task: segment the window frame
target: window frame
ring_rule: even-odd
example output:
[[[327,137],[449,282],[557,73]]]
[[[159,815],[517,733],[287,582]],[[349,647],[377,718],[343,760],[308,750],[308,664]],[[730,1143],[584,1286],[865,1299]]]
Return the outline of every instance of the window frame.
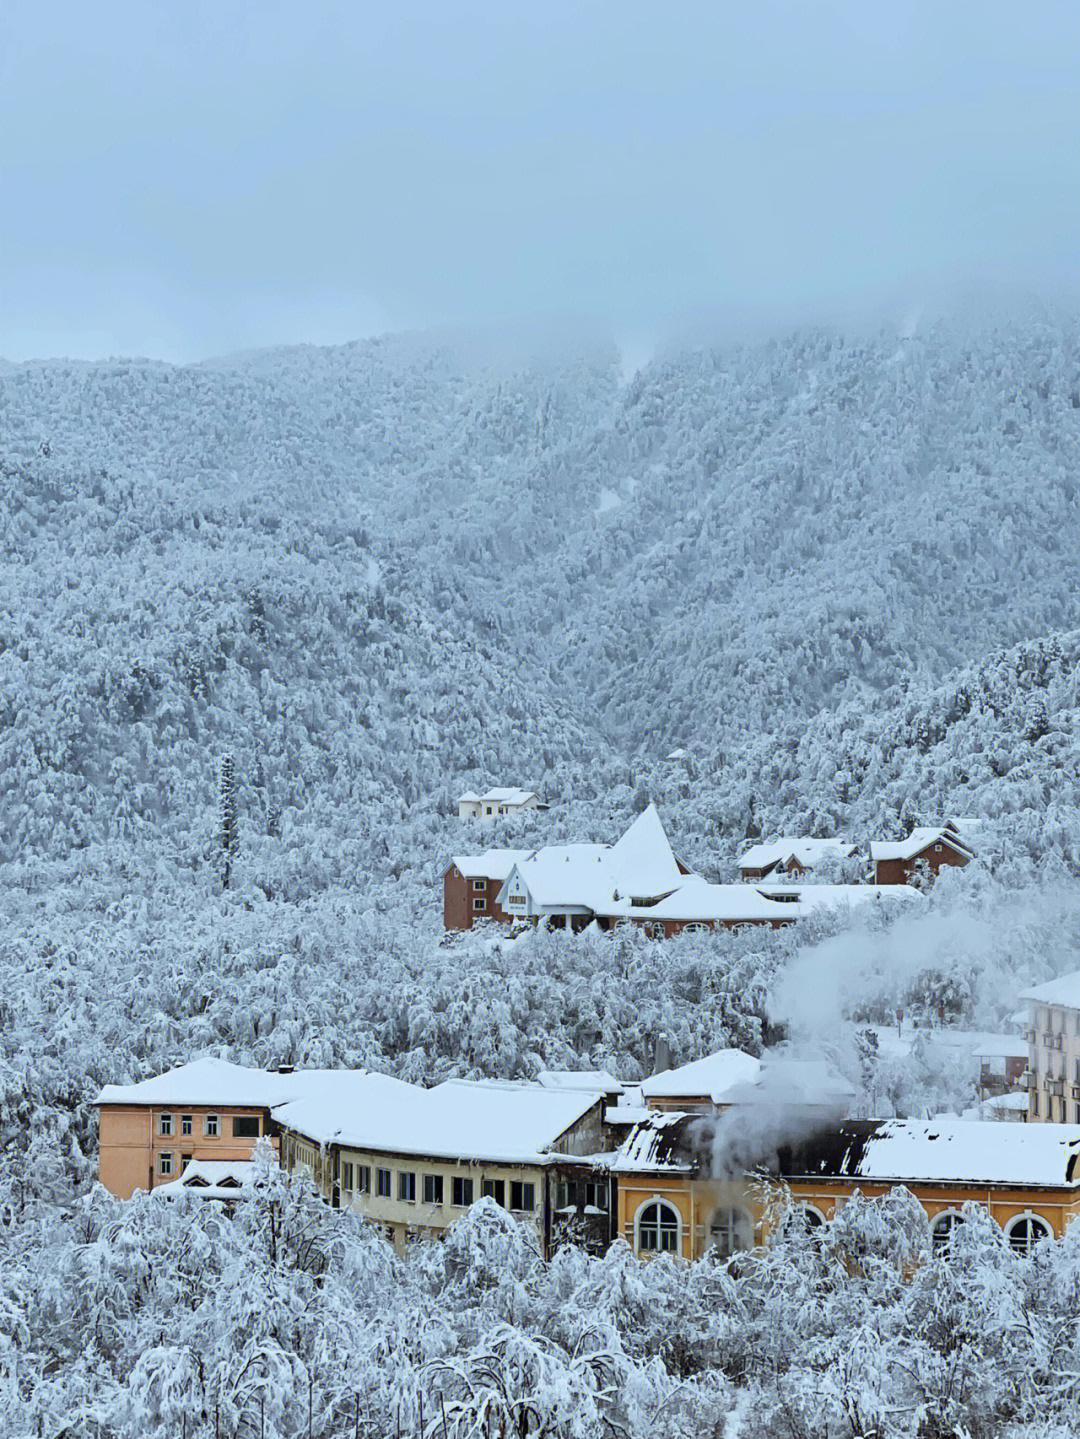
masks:
[[[941,1211],[932,1218],[930,1225],[932,1254],[941,1257],[948,1257],[953,1231],[966,1222],[965,1217],[959,1209],[950,1208]],[[946,1220],[947,1224],[944,1233],[939,1233],[939,1228]]]
[[[393,1190],[392,1179],[392,1171],[388,1168],[376,1167],[377,1193],[375,1197],[391,1199]]]
[[[536,1203],[536,1187],[534,1181],[510,1180],[510,1200],[509,1209],[510,1213],[529,1214],[535,1213]],[[527,1192],[533,1203],[528,1205],[514,1203],[515,1191],[517,1191],[518,1198],[524,1200]]]
[[[173,1112],[160,1112],[158,1116],[158,1128],[157,1132],[159,1137],[173,1137]]]
[[[189,1137],[193,1135],[193,1114],[181,1114],[181,1137]]]
[[[233,1114],[232,1119],[232,1138],[261,1138],[261,1121],[259,1115],[249,1115]],[[254,1133],[244,1133],[237,1127],[243,1124],[254,1124],[255,1128]]]
[[[667,1254],[681,1255],[682,1249],[683,1223],[682,1215],[676,1206],[661,1196],[654,1195],[643,1201],[634,1214],[634,1254]],[[655,1207],[658,1213],[656,1226],[645,1223],[647,1212]],[[665,1211],[674,1216],[675,1226],[661,1224],[659,1216]],[[653,1233],[655,1228],[656,1244],[645,1243],[643,1235]],[[674,1242],[669,1244],[661,1242],[663,1236],[673,1237]]]
[[[501,1207],[505,1209],[505,1180],[484,1178],[481,1182],[481,1197],[490,1197]]]
[[[203,1136],[207,1138],[221,1138],[221,1116],[217,1113],[208,1113],[203,1116]]]
[[[486,912],[487,908],[487,900],[485,896],[473,896],[472,909],[473,913],[482,912]]]
[[[1011,1252],[1022,1258],[1029,1257],[1036,1245],[1046,1239],[1054,1237],[1053,1227],[1045,1217],[1031,1210],[1025,1210],[1008,1221],[1003,1232]],[[1013,1238],[1014,1231],[1019,1230],[1022,1224],[1028,1226],[1028,1234],[1022,1244],[1017,1244]],[[1043,1232],[1033,1240],[1030,1234],[1031,1226],[1038,1226]]]
[[[470,1176],[454,1175],[451,1181],[451,1201],[452,1207],[467,1209],[474,1203],[474,1179]],[[468,1197],[464,1198],[467,1191]]]
[[[172,1178],[173,1172],[173,1160],[174,1156],[171,1151],[159,1151],[158,1156],[158,1175]]]
[[[416,1171],[398,1170],[398,1202],[416,1204]]]
[[[444,1175],[432,1173],[424,1173],[422,1177],[422,1186],[423,1204],[442,1208],[444,1201]]]
[[[342,1160],[340,1167],[339,1189],[343,1193],[353,1194],[354,1190],[354,1165],[352,1161],[348,1161]]]

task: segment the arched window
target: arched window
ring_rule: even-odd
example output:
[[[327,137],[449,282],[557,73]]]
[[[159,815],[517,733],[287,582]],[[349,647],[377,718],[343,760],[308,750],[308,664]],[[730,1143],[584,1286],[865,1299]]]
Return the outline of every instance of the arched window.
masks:
[[[936,1216],[932,1223],[931,1230],[932,1247],[935,1253],[942,1254],[947,1254],[951,1246],[954,1232],[964,1221],[962,1215],[955,1211],[946,1211]]]
[[[791,1206],[784,1217],[780,1229],[781,1235],[786,1239],[813,1238],[825,1221],[824,1216],[818,1208],[806,1203],[796,1203]]]
[[[1047,1222],[1034,1214],[1024,1214],[1012,1221],[1007,1230],[1007,1237],[1011,1250],[1020,1255],[1028,1255],[1039,1242],[1051,1236],[1052,1232]]]
[[[709,1226],[709,1241],[711,1246],[715,1248],[720,1258],[725,1259],[736,1253],[752,1247],[754,1234],[752,1217],[745,1211],[739,1208],[719,1208],[713,1213]]]
[[[656,1200],[646,1205],[638,1214],[638,1248],[640,1252],[679,1252],[680,1218],[676,1208],[661,1200]]]

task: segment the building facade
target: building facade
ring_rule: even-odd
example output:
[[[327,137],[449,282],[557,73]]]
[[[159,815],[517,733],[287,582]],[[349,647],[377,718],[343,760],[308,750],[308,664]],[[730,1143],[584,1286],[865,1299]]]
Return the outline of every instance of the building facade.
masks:
[[[1021,997],[1029,1006],[1027,1079],[1028,1091],[1028,1119],[1035,1122],[1080,1123],[1080,970],[1026,991]]]

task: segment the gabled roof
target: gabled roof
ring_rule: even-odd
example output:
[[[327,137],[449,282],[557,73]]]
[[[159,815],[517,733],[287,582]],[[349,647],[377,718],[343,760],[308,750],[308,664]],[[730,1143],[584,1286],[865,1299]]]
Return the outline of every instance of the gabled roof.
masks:
[[[871,841],[870,854],[872,862],[913,859],[935,843],[943,843],[958,853],[974,859],[974,853],[950,826],[938,827],[916,827],[904,841]]]
[[[247,1068],[214,1058],[202,1058],[158,1076],[128,1085],[106,1085],[95,1100],[95,1104],[219,1107],[262,1107],[270,1110],[278,1120],[287,1114],[291,1123],[308,1122],[311,1136],[326,1141],[328,1117],[339,1106],[383,1106],[395,1104],[403,1092],[416,1092],[416,1087],[390,1077],[363,1070],[300,1070],[284,1073]]]
[[[642,1094],[647,1102],[657,1098],[695,1098],[706,1097],[715,1103],[725,1103],[728,1092],[757,1082],[762,1062],[738,1049],[724,1049],[675,1069],[662,1072],[643,1081],[641,1085]]]
[[[169,1071],[132,1084],[123,1085],[111,1084],[104,1086],[94,1102],[99,1105],[106,1104],[222,1106],[269,1107],[284,1098],[284,1081],[295,1081],[296,1076],[240,1066],[218,1058],[207,1057],[198,1059]]]
[[[1080,1154],[1080,1126],[1044,1123],[1004,1125],[992,1120],[851,1120],[779,1153],[779,1168],[784,1177],[828,1177],[906,1182],[1002,1184],[1076,1189],[1080,1184],[1077,1159]]]
[[[476,803],[480,802],[480,796],[476,793],[472,791],[467,791],[458,798],[457,803]]]
[[[186,1165],[182,1174],[176,1179],[166,1184],[155,1186],[151,1192],[155,1196],[168,1196],[180,1193],[192,1193],[201,1198],[235,1198],[252,1184],[255,1167],[254,1161],[204,1161],[192,1160]]]
[[[488,878],[502,882],[508,877],[514,866],[536,852],[532,850],[506,849],[490,849],[481,854],[469,856],[453,855],[452,862],[466,878]]]
[[[609,851],[609,866],[621,893],[654,897],[668,887],[674,887],[682,882],[683,877],[654,803],[650,804],[638,817]]]
[[[1018,997],[1022,1000],[1034,1003],[1080,1009],[1080,969],[1023,991]]]
[[[847,840],[835,838],[781,837],[775,840],[756,844],[743,853],[739,861],[740,870],[753,870],[766,869],[782,861],[786,863],[793,858],[804,868],[811,868],[825,858],[831,856],[846,858],[856,853],[858,847]]]
[[[487,790],[480,798],[484,801],[490,801],[504,804],[521,805],[533,798],[540,798],[536,792],[514,787],[498,787]]]

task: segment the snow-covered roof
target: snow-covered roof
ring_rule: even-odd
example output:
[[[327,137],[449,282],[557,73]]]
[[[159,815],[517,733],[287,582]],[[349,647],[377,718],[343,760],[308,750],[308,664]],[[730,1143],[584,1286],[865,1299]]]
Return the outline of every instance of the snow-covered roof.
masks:
[[[649,1118],[652,1111],[646,1106],[628,1104],[624,1102],[618,1105],[610,1106],[605,1110],[605,1122],[610,1125],[629,1125],[639,1123]]]
[[[95,1104],[174,1105],[205,1106],[209,1105],[270,1107],[285,1097],[284,1085],[295,1086],[298,1076],[240,1066],[218,1058],[199,1058],[162,1074],[128,1085],[109,1084],[104,1086],[95,1100]]]
[[[873,862],[889,860],[911,860],[935,843],[945,843],[956,852],[973,858],[973,851],[965,844],[956,831],[945,825],[944,827],[916,827],[906,839],[899,841],[872,841],[870,845],[870,855]]]
[[[168,1196],[180,1193],[192,1193],[202,1198],[236,1198],[238,1193],[251,1185],[255,1168],[254,1161],[207,1161],[191,1160],[185,1167],[182,1174],[175,1180],[162,1185],[155,1186],[152,1192],[155,1196]]]
[[[1052,980],[1025,990],[1019,995],[1020,999],[1036,1004],[1055,1005],[1068,1008],[1080,1008],[1080,969],[1066,974]]]
[[[805,914],[813,910],[841,906],[853,908],[878,902],[925,903],[925,895],[909,885],[844,884],[769,885],[763,884],[754,886],[741,885],[737,888],[752,888],[759,894],[775,901],[782,896],[796,896],[796,906],[798,914]]]
[[[665,1172],[686,1173],[695,1170],[691,1138],[694,1126],[700,1122],[700,1116],[679,1112],[671,1112],[663,1114],[652,1114],[635,1126],[615,1154],[610,1167],[614,1172]]]
[[[215,1058],[205,1058],[131,1085],[105,1085],[94,1103],[112,1105],[258,1107],[270,1109],[275,1117],[322,1143],[332,1138],[333,1117],[339,1110],[364,1106],[377,1107],[392,1105],[405,1093],[424,1092],[405,1082],[364,1070],[301,1070],[284,1073],[248,1068]]]
[[[727,1094],[725,1102],[733,1104],[780,1103],[801,1108],[826,1108],[844,1113],[857,1094],[855,1088],[829,1061],[818,1059],[803,1059],[767,1054],[761,1060],[759,1074],[752,1080],[732,1087]]]
[[[299,1076],[303,1082],[295,1087],[295,1096],[273,1105],[273,1117],[281,1124],[321,1145],[338,1142],[344,1125],[348,1124],[355,1113],[370,1110],[389,1114],[416,1094],[425,1092],[419,1087],[386,1075],[366,1071],[322,1070],[304,1072]]]
[[[846,840],[837,838],[818,838],[795,836],[787,836],[752,846],[740,856],[739,867],[744,870],[761,870],[793,858],[804,868],[812,868],[814,864],[829,856],[848,857],[856,852],[857,846]]]
[[[455,1078],[428,1090],[407,1087],[407,1092],[385,1106],[364,1105],[335,1116],[335,1137],[339,1143],[358,1149],[430,1157],[518,1164],[547,1163],[552,1144],[603,1098],[598,1092],[547,1088],[534,1085],[495,1081],[468,1081]]]
[[[480,802],[480,796],[475,792],[471,791],[467,791],[458,798],[458,803],[476,803]]]
[[[1001,1125],[992,1120],[850,1120],[781,1154],[780,1170],[786,1177],[809,1176],[908,1182],[1002,1184],[1076,1189],[1080,1184],[1080,1126],[1044,1123]]]
[[[632,898],[657,898],[685,882],[654,805],[649,805],[615,844],[575,844],[543,847],[516,864],[517,872],[528,891],[534,906],[542,910],[557,907],[560,912],[580,911],[615,916],[644,912],[629,905]]]
[[[974,1031],[944,1027],[921,1032],[925,1043],[976,1058],[1027,1058],[1028,1050],[1026,1039],[1018,1035],[1007,1035],[994,1032]]]
[[[729,1091],[757,1081],[762,1063],[756,1058],[736,1049],[724,1049],[675,1069],[668,1070],[644,1080],[641,1086],[644,1099],[648,1102],[657,1098],[694,1098],[707,1097],[715,1103],[725,1102]]]
[[[546,1070],[537,1074],[537,1083],[545,1088],[575,1090],[595,1094],[622,1093],[623,1085],[608,1070],[581,1070],[577,1071],[563,1070],[556,1071]]]
[[[993,1096],[983,1101],[983,1108],[1000,1111],[1015,1112],[1027,1112],[1029,1105],[1028,1093],[1022,1089],[1005,1093],[997,1096]]]
[[[501,882],[505,881],[514,866],[535,852],[531,850],[503,849],[490,849],[481,854],[470,856],[455,855],[452,860],[465,878],[488,878]]]
[[[521,805],[534,798],[539,798],[537,792],[515,787],[496,787],[488,790],[481,796],[481,800],[496,803],[515,805]]]

